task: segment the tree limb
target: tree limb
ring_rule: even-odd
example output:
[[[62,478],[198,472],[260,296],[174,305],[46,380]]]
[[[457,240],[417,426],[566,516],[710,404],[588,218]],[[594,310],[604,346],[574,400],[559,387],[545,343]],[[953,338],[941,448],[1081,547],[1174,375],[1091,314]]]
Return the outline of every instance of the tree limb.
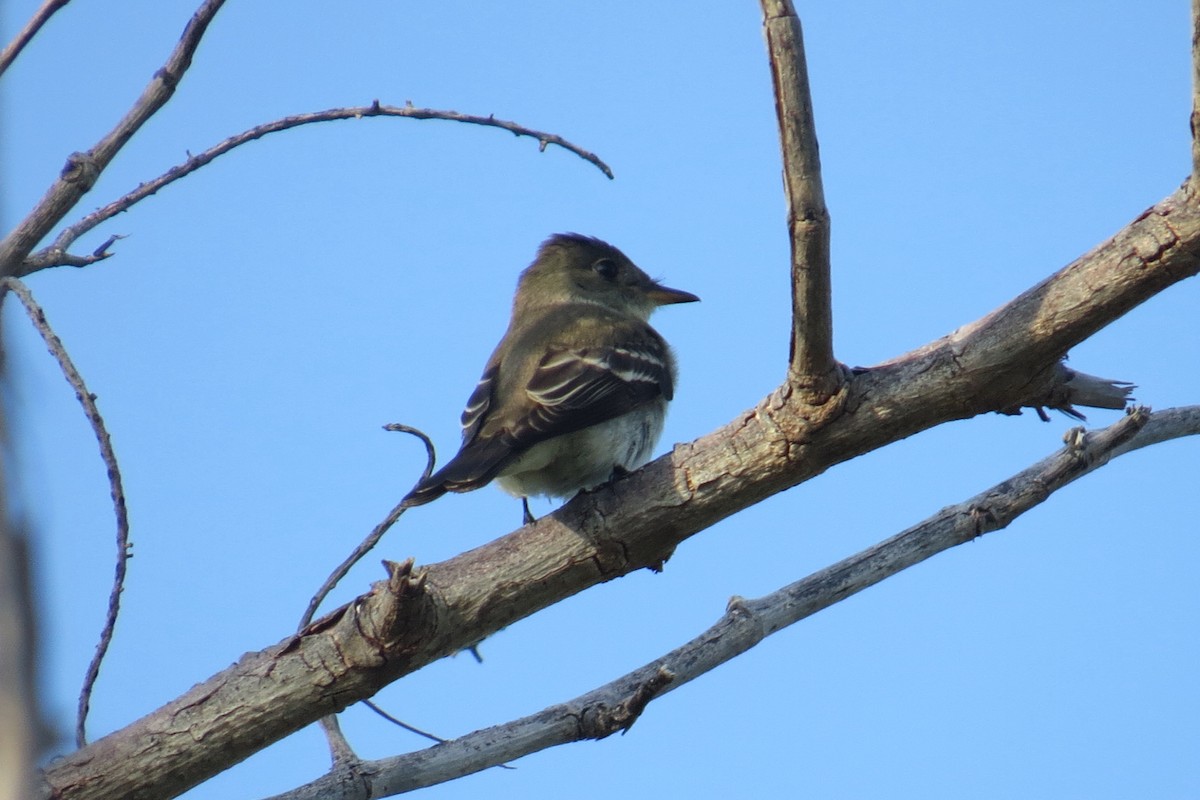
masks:
[[[833,355],[830,268],[830,219],[824,198],[818,146],[806,65],[801,25],[790,0],[761,0],[781,142],[788,227],[791,239],[793,319],[789,366],[792,385],[813,392],[816,405],[834,394],[841,379]]]
[[[179,41],[164,65],[157,71],[139,98],[117,125],[87,152],[77,152],[69,156],[60,176],[51,186],[35,208],[0,242],[0,277],[20,274],[20,266],[33,247],[47,235],[92,187],[99,176],[134,133],[172,97],[177,85],[190,66],[193,55],[208,26],[225,0],[204,0],[187,25]]]
[[[331,773],[290,791],[273,796],[272,800],[374,800],[452,780],[557,745],[599,737],[585,721],[603,716],[632,697],[654,699],[680,687],[752,648],[766,637],[942,551],[1003,528],[1061,488],[1108,463],[1120,454],[1173,438],[1200,434],[1200,405],[1154,413],[1138,409],[1107,428],[1086,434],[1081,427],[1068,432],[1064,449],[966,501],[943,509],[919,524],[853,556],[756,600],[733,598],[725,615],[714,625],[684,645],[607,684],[571,700],[514,721],[486,728],[420,751],[357,764],[362,783],[352,787]]]
[[[366,594],[271,647],[251,654],[155,712],[51,765],[45,775],[57,798],[139,798],[180,792],[317,719],[370,696],[389,683],[583,589],[642,568],[660,565],[684,539],[725,517],[825,471],[832,466],[946,421],[1009,407],[1041,394],[1065,350],[1159,291],[1200,271],[1200,211],[1176,195],[1147,210],[1119,234],[991,314],[899,359],[852,376],[834,400],[816,408],[799,402],[787,383],[722,428],[674,451],[631,475],[579,497],[530,526],[444,562],[416,570],[411,564],[389,566],[390,576]],[[177,737],[186,737],[187,747],[172,746]]]
[[[25,47],[52,16],[68,4],[70,0],[45,0],[30,19],[25,26],[0,53],[0,77],[4,73]]]

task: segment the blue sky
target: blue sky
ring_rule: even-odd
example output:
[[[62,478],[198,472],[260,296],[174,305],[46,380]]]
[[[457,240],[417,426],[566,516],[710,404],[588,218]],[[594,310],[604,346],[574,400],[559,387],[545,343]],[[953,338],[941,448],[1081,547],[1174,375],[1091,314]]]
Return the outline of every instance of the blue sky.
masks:
[[[660,452],[714,430],[778,385],[787,364],[787,244],[773,107],[758,9],[751,3],[413,4],[368,1],[353,4],[232,2],[219,14],[175,98],[129,145],[70,220],[235,132],[283,115],[375,100],[492,115],[558,133],[607,160],[616,181],[569,154],[491,129],[389,118],[323,124],[272,136],[237,150],[89,234],[76,249],[87,252],[112,233],[129,234],[102,265],[38,273],[28,281],[97,396],[124,470],[135,548],[120,626],[93,700],[92,737],[117,729],[290,630],[321,580],[411,485],[424,462],[419,444],[379,427],[395,420],[425,428],[447,457],[458,443],[457,417],[506,321],[515,278],[550,232],[577,231],[611,240],[653,275],[704,298],[655,316],[680,359],[680,379]],[[935,558],[789,629],[738,660],[656,702],[626,737],[560,747],[425,793],[432,797],[577,795],[718,797],[794,793],[815,797],[1193,797],[1200,793],[1195,490],[1198,443],[1181,440],[1121,458],[1000,532]],[[1181,184],[1189,168],[1189,4],[1187,2],[801,3],[833,234],[835,351],[851,366],[883,361],[974,320],[1093,247]],[[661,574],[639,573],[586,592],[486,640],[483,665],[460,655],[386,688],[376,700],[409,723],[452,737],[566,700],[672,649],[719,618],[730,595],[759,596],[967,498],[1054,450],[1071,421],[1024,414],[948,424],[846,464],[713,527],[683,544]],[[19,502],[36,536],[47,706],[67,745],[77,689],[102,621],[114,547],[106,480],[92,437],[66,385],[22,316],[5,314]],[[70,152],[91,147],[135,99],[195,9],[181,0],[100,4],[76,0],[55,18],[0,83],[4,227],[39,198]],[[1137,399],[1156,408],[1200,402],[1199,284],[1185,283],[1148,302],[1071,352],[1074,368],[1138,383]],[[335,592],[330,604],[348,600],[382,576],[378,558],[438,561],[510,531],[520,520],[519,503],[492,487],[413,510]],[[193,798],[257,797],[290,788],[325,771],[323,738],[309,728],[187,795]],[[361,756],[378,757],[424,746],[358,707],[342,723]],[[0,12],[8,36],[37,3],[12,0]]]

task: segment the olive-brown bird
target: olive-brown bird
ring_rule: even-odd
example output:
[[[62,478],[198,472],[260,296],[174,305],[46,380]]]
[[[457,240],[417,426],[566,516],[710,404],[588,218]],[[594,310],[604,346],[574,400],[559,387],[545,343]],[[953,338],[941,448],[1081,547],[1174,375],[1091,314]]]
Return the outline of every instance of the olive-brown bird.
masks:
[[[526,498],[535,495],[568,497],[645,464],[662,432],[668,402],[672,399],[676,372],[674,358],[664,338],[647,323],[650,315],[659,306],[700,300],[694,294],[666,287],[648,276],[618,249],[596,238],[570,233],[553,235],[542,244],[533,263],[520,275],[508,330],[492,354],[462,414],[463,440],[460,450],[443,468],[419,482],[403,500],[405,506],[422,505],[448,492],[472,491],[495,479],[505,491],[522,499],[526,522],[532,521]]]

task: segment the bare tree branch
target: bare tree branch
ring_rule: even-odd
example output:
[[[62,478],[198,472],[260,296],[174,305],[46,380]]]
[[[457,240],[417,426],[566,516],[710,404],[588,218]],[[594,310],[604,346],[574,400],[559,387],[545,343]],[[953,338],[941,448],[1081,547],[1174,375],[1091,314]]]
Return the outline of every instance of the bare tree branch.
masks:
[[[852,376],[835,400],[817,408],[801,403],[787,383],[717,431],[681,446],[639,471],[575,499],[538,522],[450,560],[423,568],[391,564],[389,579],[295,635],[243,659],[162,708],[50,766],[45,776],[59,798],[135,798],[149,785],[162,793],[182,791],[301,727],[375,693],[381,687],[583,589],[645,567],[659,566],[680,542],[717,521],[857,456],[943,422],[1020,404],[1057,379],[1058,360],[1067,349],[1159,291],[1200,271],[1200,210],[1176,195],[1147,210],[1119,234],[991,314],[899,359]],[[174,733],[188,737],[189,747],[165,751]]]
[[[790,0],[761,0],[783,156],[783,173],[792,259],[793,325],[789,366],[792,384],[802,391],[811,390],[818,405],[835,392],[840,380],[833,355],[830,268],[830,219],[824,198],[818,145],[806,66],[801,25]]]
[[[330,575],[311,599],[299,623],[298,630],[302,630],[310,624],[317,609],[328,594],[359,560],[377,545],[384,534],[396,523],[407,508],[400,502],[385,517]],[[431,474],[436,461],[436,450],[432,441],[424,432],[416,428],[398,423],[392,423],[385,426],[385,430],[409,433],[422,441],[427,453],[427,462],[419,482]]]
[[[131,545],[129,538],[129,523],[120,469],[105,423],[95,403],[96,397],[89,391],[61,341],[49,324],[42,309],[34,300],[27,287],[13,278],[2,278],[0,284],[4,291],[10,291],[19,298],[35,327],[41,335],[75,393],[95,434],[108,476],[116,523],[116,564],[104,625],[95,651],[87,669],[79,697],[75,732],[76,746],[83,747],[86,743],[85,724],[93,688],[103,660],[111,643],[120,606],[120,598],[123,591]]]
[[[79,268],[85,267],[106,259],[113,255],[109,250],[115,242],[127,236],[116,234],[112,234],[90,254],[82,256],[66,252],[51,246],[31,255],[22,262],[17,271],[16,277],[24,277],[47,267],[66,266]]]
[[[595,690],[523,718],[480,730],[421,751],[357,764],[361,782],[352,787],[331,773],[293,790],[273,796],[271,800],[375,800],[452,780],[560,744],[600,737],[616,731],[611,726],[598,729],[590,721],[608,718],[633,696],[650,700],[680,687],[752,648],[766,637],[942,551],[1003,528],[1071,482],[1103,466],[1118,455],[1169,439],[1200,434],[1200,405],[1151,414],[1140,408],[1107,428],[1087,434],[1079,427],[1066,434],[1066,448],[964,502],[945,508],[919,524],[853,556],[756,600],[733,598],[725,615],[710,628],[675,650]]]
[[[1178,438],[1200,434],[1200,405],[1172,408],[1152,413],[1149,421],[1135,437],[1124,443],[1117,446],[1110,454],[1110,459],[1140,449]]]
[[[53,243],[24,260],[16,272],[19,278],[38,270],[56,266],[81,266],[80,258],[68,255],[66,250],[81,236],[105,221],[127,210],[138,202],[156,193],[167,185],[186,176],[235,148],[269,134],[309,124],[329,121],[378,117],[399,117],[453,121],[503,129],[519,136],[535,137],[541,150],[552,144],[560,147],[595,165],[611,180],[614,176],[611,168],[596,155],[555,134],[528,128],[517,123],[488,116],[471,115],[448,110],[382,105],[376,101],[368,106],[338,108],[295,115],[259,125],[230,137],[174,167],[150,181],[140,184],[136,189],[96,210],[60,232]]]
[[[66,6],[70,0],[45,0],[24,27],[0,53],[0,77],[48,20],[59,10]]]
[[[1157,292],[1200,271],[1200,212],[1182,191],[1148,210],[1115,237],[991,314],[931,344],[874,368],[843,376],[833,358],[829,334],[828,215],[824,205],[799,24],[788,0],[762,0],[776,86],[793,248],[794,312],[792,357],[787,382],[720,430],[682,446],[635,474],[580,497],[531,526],[451,560],[419,569],[411,562],[387,564],[388,576],[369,592],[277,644],[245,658],[162,708],[48,767],[45,790],[57,797],[132,798],[177,794],[301,727],[373,694],[382,686],[574,593],[640,568],[660,565],[685,538],[715,522],[855,456],[948,420],[1027,405],[1045,405],[1065,381],[1058,362],[1069,348]],[[53,258],[24,257],[66,215],[137,128],[168,100],[220,2],[202,4],[168,62],[120,124],[88,153],[75,155],[31,216],[0,243],[0,272],[12,273],[20,263],[49,265]],[[680,682],[676,670],[657,669],[575,725],[586,736],[605,735],[629,725],[653,697]],[[777,623],[758,602],[735,602],[727,622],[760,639]],[[972,512],[971,528],[951,527],[951,535],[976,535],[998,518],[994,508],[988,514]],[[788,603],[817,602],[801,592]],[[861,580],[880,580],[867,566]]]
[[[314,614],[327,595],[358,561],[377,545],[381,538],[399,519],[408,508],[400,502],[388,514],[329,576],[311,599],[299,623],[298,630],[302,632],[311,622]],[[341,730],[335,714],[321,718],[320,723],[329,745],[333,762],[333,770],[342,779],[356,784],[357,767],[361,762]],[[431,439],[422,430],[396,422],[385,426],[385,430],[409,433],[421,440],[426,449],[427,461],[419,482],[431,474],[436,461],[436,449]],[[377,713],[384,714],[378,707],[370,705]],[[396,722],[411,730],[416,730],[398,721]]]
[[[36,207],[0,243],[0,277],[20,274],[21,264],[34,246],[48,234],[92,187],[99,176],[134,133],[172,97],[177,85],[190,66],[193,55],[209,24],[225,0],[204,0],[187,25],[179,41],[166,62],[155,74],[139,98],[119,123],[87,152],[77,152],[69,156],[60,176],[50,187]]]

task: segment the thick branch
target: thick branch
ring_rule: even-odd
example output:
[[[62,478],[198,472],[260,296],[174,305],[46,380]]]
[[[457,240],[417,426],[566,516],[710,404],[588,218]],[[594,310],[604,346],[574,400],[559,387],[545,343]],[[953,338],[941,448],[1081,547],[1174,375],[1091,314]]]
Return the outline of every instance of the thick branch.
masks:
[[[920,524],[851,557],[756,600],[734,599],[722,619],[683,646],[593,691],[518,720],[484,729],[421,751],[358,764],[363,783],[350,785],[331,773],[270,800],[373,800],[448,781],[557,745],[596,737],[584,722],[618,707],[664,673],[671,676],[650,695],[647,702],[675,689],[740,655],[768,636],[940,552],[1004,527],[1069,483],[1105,465],[1117,455],[1168,439],[1200,434],[1200,405],[1150,414],[1139,409],[1106,429],[1084,435],[1081,428],[1070,432],[1066,448],[961,504],[945,508]]]
[[[0,53],[0,76],[4,73],[24,48],[36,35],[53,14],[68,4],[69,0],[45,0],[25,26]]]
[[[817,403],[828,397],[836,390],[839,380],[833,356],[830,269],[830,220],[824,199],[817,139],[805,59],[801,25],[790,0],[762,0],[764,27],[770,61],[782,151],[784,183],[792,257],[793,326],[790,355],[790,376],[799,389],[812,390]]]
[[[1116,235],[998,309],[947,336],[868,371],[860,387],[870,395],[876,382],[891,387],[896,380],[910,380],[913,384],[893,398],[905,403],[926,397],[945,381],[950,395],[940,402],[960,406],[962,416],[1019,405],[1038,405],[1030,399],[1044,396],[1047,383],[1058,380],[1057,362],[1075,345],[1166,287],[1200,272],[1200,208],[1191,204],[1184,188],[1147,210]],[[915,422],[925,414],[910,409],[901,415]],[[891,400],[880,412],[892,416]],[[999,399],[1005,394],[1011,399],[1007,403]]]
[[[543,150],[550,145],[556,145],[595,165],[610,179],[614,177],[611,168],[596,155],[554,134],[529,128],[510,121],[447,110],[385,105],[376,101],[368,106],[338,108],[289,116],[259,125],[230,137],[174,167],[150,181],[141,184],[134,190],[89,214],[62,231],[52,244],[25,259],[16,272],[20,277],[48,267],[61,266],[83,266],[82,259],[68,255],[67,249],[81,236],[105,221],[127,210],[138,202],[156,193],[167,185],[186,176],[239,146],[273,133],[309,124],[329,121],[378,117],[404,117],[423,120],[436,119],[499,128],[520,136],[535,138]]]
[[[324,715],[371,696],[383,685],[588,587],[664,561],[681,541],[727,516],[854,457],[940,423],[1012,405],[1041,390],[1065,350],[1162,289],[1200,271],[1200,212],[1177,195],[1148,210],[1117,236],[986,317],[900,359],[854,376],[833,401],[817,408],[799,403],[787,383],[717,432],[681,446],[636,473],[580,497],[533,525],[445,562],[420,570],[395,566],[389,580],[296,636],[243,659],[163,708],[54,764],[46,774],[58,797],[137,798],[183,790]]]
[[[155,74],[137,101],[117,125],[88,151],[70,155],[61,174],[34,209],[0,244],[0,277],[18,274],[20,264],[40,240],[48,234],[92,187],[99,176],[134,133],[171,98],[179,81],[190,66],[192,57],[210,22],[225,0],[205,0],[189,22],[175,48],[164,65]]]

